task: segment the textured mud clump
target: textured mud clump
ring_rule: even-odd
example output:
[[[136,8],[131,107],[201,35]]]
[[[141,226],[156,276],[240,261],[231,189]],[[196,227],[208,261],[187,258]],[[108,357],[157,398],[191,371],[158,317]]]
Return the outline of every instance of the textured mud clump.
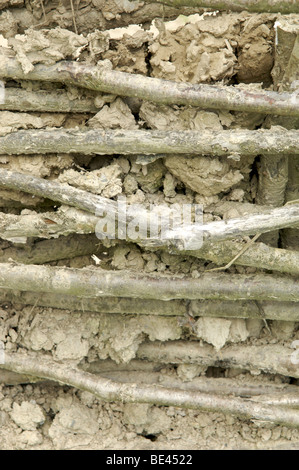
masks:
[[[152,69],[153,76],[179,81],[187,81],[192,83],[196,83],[208,81],[214,81],[229,78],[234,74],[234,68],[237,62],[236,57],[229,42],[225,37],[229,33],[233,33],[229,29],[234,29],[234,23],[228,22],[219,32],[214,30],[212,35],[208,26],[209,20],[204,20],[197,23],[178,27],[178,29],[170,32],[169,30],[156,22],[159,29],[159,35],[156,41],[151,45],[149,49],[152,55],[150,62]]]
[[[8,45],[11,46],[16,53],[16,57],[20,62],[25,73],[32,71],[35,63],[43,63],[47,65],[53,64],[68,57],[75,59],[79,56],[81,51],[87,46],[87,42],[85,38],[79,36],[69,31],[63,30],[56,28],[55,30],[43,31],[28,30],[25,38],[21,35],[17,35],[13,38],[9,38]]]
[[[238,44],[239,53],[238,56],[238,60],[239,70],[237,76],[238,80],[245,83],[258,82],[262,82],[268,85],[271,83],[270,77],[270,73],[274,64],[273,55],[273,22],[268,15],[259,15],[246,22],[244,25],[243,33]]]
[[[171,173],[179,179],[191,189],[196,192],[204,196],[211,196],[227,190],[241,181],[243,178],[242,174],[237,170],[229,170],[229,164],[218,159],[202,157],[202,158],[174,157],[167,158],[167,159],[165,164]]]
[[[182,81],[187,81],[194,83],[224,80],[229,80],[236,72],[239,80],[246,83],[255,82],[270,82],[270,72],[273,65],[273,33],[270,29],[274,21],[269,15],[248,15],[244,13],[240,15],[234,14],[219,14],[216,18],[212,15],[196,19],[186,25],[170,23],[164,27],[158,23],[159,34],[157,39],[149,48],[152,56],[150,61],[154,76]]]

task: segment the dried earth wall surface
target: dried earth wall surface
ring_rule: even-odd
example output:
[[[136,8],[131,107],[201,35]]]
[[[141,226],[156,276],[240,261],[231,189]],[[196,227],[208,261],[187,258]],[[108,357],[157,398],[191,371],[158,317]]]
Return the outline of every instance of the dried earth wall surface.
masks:
[[[56,289],[53,281],[48,291],[5,287],[4,274],[0,273],[0,337],[6,358],[22,357],[45,365],[43,371],[30,369],[28,364],[0,367],[0,449],[299,449],[299,419],[290,417],[298,403],[299,372],[295,348],[299,341],[299,308],[297,302],[255,298],[181,298],[170,295],[169,300],[159,300],[160,280],[199,280],[205,272],[226,265],[249,241],[249,237],[237,237],[222,245],[216,244],[203,251],[183,252],[122,239],[99,239],[92,229],[92,215],[48,197],[0,185],[0,262],[17,268],[24,265],[54,268],[69,268],[79,273],[116,272],[123,275],[123,283],[144,275],[155,281],[157,293],[148,298],[113,296],[95,297],[68,295]],[[186,7],[175,8],[159,4],[124,0],[43,1],[0,0],[0,66],[5,62],[5,50],[14,56],[25,78],[4,78],[6,100],[0,107],[0,138],[25,130],[113,130],[122,133],[141,130],[214,132],[278,128],[297,129],[297,119],[263,113],[168,104],[84,88],[68,83],[25,79],[37,66],[51,67],[63,60],[182,83],[217,85],[252,93],[289,90],[284,77],[299,30],[299,15],[220,11]],[[60,153],[53,148],[51,153],[0,154],[0,170],[9,170],[81,190],[114,201],[122,194],[129,205],[138,204],[145,208],[162,205],[168,210],[186,204],[202,204],[204,224],[247,216],[296,198],[296,173],[287,171],[288,163],[280,157],[270,169],[261,154],[219,156],[207,155],[97,155],[72,152]],[[260,275],[281,276],[296,283],[296,262],[284,269],[279,267],[295,256],[299,246],[296,229],[286,228],[269,238],[263,234],[247,257],[241,258],[221,273],[232,279],[255,279]],[[130,388],[106,401],[84,385],[76,387],[66,369],[113,381],[105,383],[105,391],[113,384],[135,384],[136,397],[129,400]],[[173,389],[173,402],[164,405],[159,393],[162,388]],[[157,401],[144,398],[151,387],[157,391]],[[60,384],[55,379],[55,365],[62,368]],[[185,402],[178,390],[191,396]],[[203,396],[199,405],[193,395]],[[285,257],[277,267],[280,255]]]

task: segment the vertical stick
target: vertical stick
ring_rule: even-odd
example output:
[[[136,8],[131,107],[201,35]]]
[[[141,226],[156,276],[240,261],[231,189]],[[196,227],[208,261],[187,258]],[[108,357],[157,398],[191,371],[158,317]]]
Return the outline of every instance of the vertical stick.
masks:
[[[257,203],[274,206],[281,206],[284,204],[289,172],[293,172],[293,156],[289,160],[288,155],[262,155],[259,167],[259,182],[257,198]],[[288,74],[284,73],[291,59],[293,47],[296,39],[296,31],[298,28],[289,19],[282,19],[275,24],[276,35],[275,42],[275,64],[272,74],[274,82],[274,89],[281,91],[289,91],[291,85]],[[264,123],[264,127],[270,127],[273,125],[281,125],[289,129],[293,128],[294,120],[287,117],[281,119],[278,117],[268,117]],[[273,231],[262,236],[261,240],[266,243],[273,246],[278,246],[279,231]]]
[[[288,160],[288,166],[289,176],[286,191],[286,196],[285,198],[287,202],[299,199],[299,157],[293,154]],[[294,86],[299,79],[299,27],[297,27],[297,34],[296,38],[288,65],[286,69],[283,81],[289,87],[293,85]],[[281,232],[282,238],[282,247],[289,248],[295,250],[299,250],[299,231],[293,228],[291,229],[285,229]],[[299,118],[288,118],[287,120],[288,128],[294,128],[298,129],[299,125]],[[297,84],[297,88],[299,94],[299,84]]]

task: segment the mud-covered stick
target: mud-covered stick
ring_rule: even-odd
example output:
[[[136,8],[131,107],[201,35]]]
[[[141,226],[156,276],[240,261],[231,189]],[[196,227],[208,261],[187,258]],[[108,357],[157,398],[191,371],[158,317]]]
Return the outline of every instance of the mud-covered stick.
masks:
[[[252,370],[261,370],[267,373],[284,375],[290,377],[299,378],[298,357],[298,351],[290,346],[280,344],[246,345],[242,344],[238,345],[228,346],[217,351],[211,345],[205,345],[199,346],[197,341],[187,341],[178,340],[165,342],[158,341],[152,342],[146,342],[140,345],[137,351],[136,357],[143,360],[171,364],[180,364],[184,363],[199,364],[208,367],[213,366],[227,368],[233,368],[237,367],[241,369]]]
[[[270,155],[277,154],[299,154],[299,130],[285,130],[280,127],[273,127],[269,129],[252,130],[240,129],[217,131],[208,130],[196,131],[123,130],[57,129],[20,130],[0,137],[0,155],[29,155],[55,153],[79,153],[85,155],[97,154],[110,155],[116,155],[142,154],[146,155],[159,154],[163,156],[177,154],[223,156],[238,158],[243,155],[248,155],[252,156],[262,154]]]
[[[156,3],[163,4],[168,6],[177,7],[187,6],[201,8],[199,7],[221,10],[242,11],[246,10],[252,12],[283,13],[281,14],[295,13],[299,13],[299,5],[297,0],[142,0],[148,3]]]
[[[33,244],[25,244],[22,248],[20,245],[3,248],[0,254],[0,262],[8,262],[12,260],[15,262],[27,264],[41,264],[53,261],[71,259],[77,257],[95,254],[98,255],[105,249],[100,250],[100,247],[96,245],[98,241],[95,234],[79,234],[74,233],[68,236],[63,236],[54,239],[37,241]],[[52,219],[44,219],[46,224]]]
[[[295,93],[279,93],[271,91],[250,91],[231,86],[230,87],[201,84],[182,83],[112,70],[105,60],[103,65],[92,66],[81,63],[66,61],[62,61],[50,66],[40,65],[35,65],[32,71],[25,73],[21,65],[14,57],[10,57],[11,51],[3,52],[2,48],[0,78],[7,79],[19,79],[66,83],[85,88],[123,96],[130,96],[162,104],[170,104],[197,106],[207,109],[223,109],[268,114],[299,116],[299,96]]]
[[[42,293],[43,294],[26,291],[17,291],[0,289],[0,301],[4,304],[9,302],[15,305],[33,305],[47,308],[51,307],[59,309],[83,312],[96,312],[106,314],[132,314],[156,316],[182,316],[186,314],[186,302],[182,300],[173,300],[166,302],[160,300],[113,297],[81,298],[64,294]],[[289,314],[290,322],[294,317],[294,308],[295,304],[291,302],[285,303],[283,309],[275,306],[277,302],[272,302],[273,306],[272,310],[275,311],[280,319],[281,309],[283,311],[281,319],[287,319]],[[252,301],[248,307],[241,307],[244,316],[247,313],[254,318],[260,318],[256,303]]]
[[[66,205],[73,206],[93,214],[95,215],[99,207],[105,212],[112,215],[115,215],[117,210],[117,203],[114,201],[104,197],[90,193],[56,181],[52,181],[22,173],[0,169],[0,187],[4,188],[17,190],[26,192],[56,201]],[[48,225],[52,225],[50,217],[50,221]],[[55,233],[55,227],[53,229]]]
[[[76,311],[121,314],[128,314],[168,316],[184,316],[187,312],[187,303],[183,300],[171,300],[166,302],[159,300],[113,297],[81,298],[64,294],[46,293],[38,293],[27,291],[17,291],[6,289],[0,289],[0,301],[4,304],[8,302],[14,305],[33,305],[43,307],[50,307],[67,310]],[[260,309],[256,301],[196,300],[188,304],[193,317],[239,318],[250,319],[261,319]],[[298,303],[294,302],[288,302],[264,301],[259,303],[263,310],[265,318],[271,320],[279,320],[291,322],[298,322]]]
[[[163,300],[181,299],[242,300],[267,300],[299,302],[299,284],[297,279],[284,276],[276,276],[268,274],[234,275],[223,273],[204,273],[197,279],[186,277],[140,274],[129,271],[117,271],[103,270],[99,268],[80,269],[39,265],[24,265],[9,263],[0,263],[0,288],[24,291],[43,292],[72,295],[83,298],[110,297],[124,297]]]
[[[286,189],[292,187],[295,181],[295,188],[298,183],[298,156],[292,154],[288,155],[273,154],[269,155],[261,154],[259,162],[257,166],[258,172],[258,184],[256,198],[256,204],[268,205],[274,207],[282,206],[285,202],[291,199],[297,199],[296,195],[293,191],[292,197],[287,197]],[[275,63],[273,77],[273,81],[274,89],[281,91],[291,91],[292,85],[296,83],[299,62],[298,57],[299,44],[296,40],[296,28],[291,26],[292,22],[285,17],[282,25],[278,20],[275,26]],[[262,126],[268,128],[272,126],[279,125],[287,129],[298,129],[299,118],[268,115]],[[279,236],[279,231],[277,230],[262,236],[261,240],[271,246],[278,246]],[[299,30],[297,26],[297,35]],[[297,245],[296,241],[293,247]]]
[[[8,7],[18,7],[20,8],[24,6],[24,0],[13,0],[13,2],[12,2],[9,0],[0,0],[0,10],[1,10]]]
[[[263,243],[256,243],[250,247],[235,260],[233,264],[271,270],[290,274],[294,276],[299,276],[299,252],[294,250],[289,250],[272,247]],[[196,257],[202,259],[211,261],[216,264],[221,266],[230,262],[233,258],[237,256],[246,245],[240,241],[234,240],[227,240],[217,243],[207,244],[201,249],[192,251],[178,251],[177,253]]]
[[[0,110],[16,111],[20,112],[35,112],[76,113],[96,113],[100,110],[95,105],[94,101],[95,97],[76,98],[72,99],[70,98],[65,90],[57,90],[53,91],[47,90],[36,90],[36,91],[19,88],[14,88],[10,87],[5,89],[5,99],[3,103],[0,100]]]
[[[67,364],[59,363],[51,359],[48,355],[43,357],[39,354],[5,353],[4,363],[0,364],[0,368],[27,375],[55,381],[92,393],[99,399],[112,402],[119,401],[123,403],[148,403],[161,406],[172,406],[232,414],[245,418],[273,422],[293,427],[299,427],[299,411],[281,407],[258,403],[236,397],[228,397],[194,391],[187,391],[174,388],[167,388],[159,385],[131,384],[118,382],[80,370],[76,367],[71,367]]]

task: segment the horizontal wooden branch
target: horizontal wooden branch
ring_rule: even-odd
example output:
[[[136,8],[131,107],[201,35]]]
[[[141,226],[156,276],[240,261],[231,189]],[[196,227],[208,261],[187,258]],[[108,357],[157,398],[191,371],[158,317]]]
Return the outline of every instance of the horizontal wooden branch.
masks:
[[[24,291],[43,292],[72,295],[83,298],[98,297],[124,297],[163,300],[180,299],[267,300],[299,302],[299,285],[297,280],[292,278],[265,274],[243,275],[233,275],[222,273],[204,273],[197,279],[186,277],[163,275],[154,275],[140,274],[128,271],[111,271],[98,268],[89,268],[81,269],[33,265],[17,265],[9,263],[0,263],[0,288]]]
[[[62,206],[57,212],[31,213],[20,215],[0,213],[0,237],[9,241],[26,243],[27,237],[49,238],[63,236],[73,233],[94,233],[98,218],[87,212],[78,210],[71,207]],[[277,271],[293,275],[298,276],[299,272],[299,254],[297,251],[287,250],[270,247],[262,243],[257,243],[253,246],[250,246],[247,251],[236,260],[234,264]],[[206,243],[201,250],[177,251],[177,254],[184,254],[188,256],[194,256],[201,259],[209,260],[220,265],[224,265],[236,256],[243,248],[245,244],[236,240],[232,241],[228,241],[217,243]],[[161,244],[160,248],[166,249],[168,246]],[[142,241],[139,241],[139,245],[143,245]],[[149,247],[145,242],[145,246]]]
[[[17,308],[26,305],[33,305],[37,307],[44,307],[83,312],[95,312],[107,314],[131,314],[159,316],[184,316],[187,312],[186,302],[182,300],[171,300],[167,302],[153,299],[124,298],[114,297],[82,298],[64,294],[30,292],[26,291],[8,290],[0,289],[0,301],[2,305],[12,303]],[[256,305],[252,309],[252,313],[259,317],[258,309]],[[288,303],[285,311],[287,317],[288,305],[293,313],[292,303]],[[277,306],[277,315],[281,309]]]
[[[299,204],[292,204],[279,208],[270,209],[260,214],[249,215],[242,218],[233,219],[189,226],[165,232],[163,239],[145,239],[140,242],[145,247],[162,247],[168,244],[175,246],[178,250],[192,250],[199,245],[202,239],[202,245],[254,234],[258,232],[265,232],[280,228],[299,225]],[[28,192],[35,195],[51,199],[96,214],[100,211],[107,214],[113,222],[113,234],[108,235],[116,238],[116,220],[126,224],[136,216],[135,206],[127,206],[127,214],[118,210],[118,203],[109,199],[86,192],[68,185],[16,172],[0,169],[0,187]],[[152,226],[151,213],[140,208],[139,216],[146,221],[147,227]],[[158,225],[157,219],[153,217],[154,222]]]
[[[186,254],[220,263],[230,261],[245,245],[237,242],[226,242],[229,239],[290,226],[296,226],[299,222],[299,210],[297,204],[291,204],[281,208],[267,209],[263,208],[261,212],[247,215],[239,218],[213,222],[199,226],[193,225],[189,231],[185,229],[176,235],[170,233],[168,239],[158,240],[137,240],[142,247],[149,248],[154,247],[165,248],[170,245],[182,253],[187,249]],[[9,214],[0,214],[0,236],[10,240],[16,237],[37,237],[46,237],[64,235],[75,231],[79,233],[93,233],[99,219],[93,215],[71,209],[63,208],[57,212],[40,214],[32,213],[20,216]],[[24,191],[79,208],[94,214],[99,209],[111,216],[112,221],[119,216],[117,202],[104,198],[70,186],[20,173],[0,169],[0,187]],[[249,248],[235,263],[239,264],[299,275],[299,254],[295,251],[276,249],[259,243]],[[128,212],[127,222],[136,215],[134,207],[128,206]],[[202,238],[203,244],[200,250],[193,250],[194,244],[198,245],[198,241]],[[145,209],[142,217],[148,217]]]
[[[292,356],[296,351],[290,347],[279,344],[248,345],[244,344],[240,345],[227,346],[217,352],[214,347],[207,345],[201,345],[196,341],[169,341],[165,343],[158,342],[148,342],[141,344],[137,352],[136,357],[143,360],[171,364],[181,364],[185,363],[198,364],[208,367],[212,366],[224,368],[236,368],[250,370],[260,370],[272,374],[280,374],[290,377],[299,378],[299,368],[296,362],[298,355]],[[291,359],[295,358],[295,362]]]
[[[66,236],[73,233],[84,234],[94,233],[98,218],[90,213],[86,211],[79,210],[69,206],[61,206],[56,212],[46,212],[38,213],[31,211],[20,215],[0,212],[0,236],[2,239],[25,244],[28,238],[57,238],[61,236]]]
[[[230,398],[208,394],[171,388],[170,389],[154,385],[126,384],[117,382],[82,371],[77,368],[54,361],[48,357],[42,357],[35,354],[5,353],[5,364],[0,364],[0,368],[16,372],[59,382],[91,393],[101,400],[113,402],[118,401],[125,403],[148,403],[161,406],[172,406],[232,414],[245,418],[272,422],[292,427],[299,427],[299,411],[262,404],[261,405],[249,400],[244,400],[236,397]]]
[[[85,155],[96,154],[100,155],[131,154],[177,154],[223,156],[239,155],[252,156],[260,154],[299,154],[299,130],[285,130],[280,127],[275,128],[254,130],[239,129],[219,131],[204,130],[200,131],[168,131],[146,130],[125,131],[121,130],[98,130],[74,129],[22,130],[0,137],[0,154],[15,155],[26,155],[54,153],[79,153]]]
[[[299,116],[299,96],[295,93],[279,93],[271,91],[250,91],[231,86],[230,87],[199,84],[181,83],[113,70],[111,63],[104,61],[96,66],[87,65],[83,63],[62,61],[50,66],[40,65],[35,65],[32,71],[25,74],[20,63],[14,57],[10,57],[12,51],[2,48],[0,78],[21,79],[56,82],[60,82],[98,91],[124,96],[130,96],[162,104],[170,104],[197,106],[207,109],[222,109],[289,116],[294,115]]]
[[[163,316],[184,316],[189,312],[195,318],[200,317],[204,317],[256,319],[261,319],[261,308],[263,312],[263,318],[271,320],[290,321],[299,322],[298,303],[294,302],[282,302],[268,301],[258,302],[251,300],[238,301],[218,300],[192,300],[188,309],[187,302],[180,300],[170,300],[166,302],[160,300],[114,297],[82,298],[64,294],[51,293],[10,290],[0,289],[0,301],[2,305],[12,303],[15,307],[29,305],[40,307],[49,307],[67,310],[85,312],[95,312],[109,314],[129,314]]]
[[[295,276],[299,276],[299,251],[283,249],[272,247],[263,243],[256,242],[248,247],[245,252],[236,259],[233,264],[237,265],[254,267],[260,269],[265,269],[282,273],[287,273]],[[240,242],[236,240],[233,241],[227,240],[222,242],[209,244],[199,250],[185,251],[185,254],[191,256],[211,261],[219,266],[224,266],[237,256],[248,244]],[[182,254],[182,251],[177,251],[178,254]]]
[[[100,110],[94,105],[94,98],[86,98],[78,97],[71,99],[65,90],[57,90],[53,91],[47,90],[36,90],[36,91],[19,88],[6,87],[5,92],[5,102],[0,104],[0,110],[18,111],[27,112],[36,112],[83,113],[96,113]]]
[[[160,386],[170,389],[177,389],[215,395],[215,397],[227,395],[244,398],[269,405],[298,406],[299,402],[298,388],[296,385],[282,384],[261,383],[243,382],[230,378],[209,378],[204,376],[196,377],[189,381],[184,381],[177,376],[154,370],[164,367],[163,364],[151,363],[146,362],[142,369],[144,361],[140,361],[140,368],[134,370],[130,367],[131,363],[122,368],[117,364],[107,360],[105,361],[100,361],[78,368],[81,370],[95,374],[107,379],[122,383],[135,384],[135,383]],[[0,383],[7,385],[14,385],[30,383],[45,382],[45,379],[41,379],[28,375],[23,375],[0,368]],[[152,364],[153,370],[152,372],[147,366]],[[111,369],[109,371],[109,365],[111,365]]]
[[[238,11],[242,11],[246,10],[252,12],[280,13],[282,14],[299,13],[299,6],[296,0],[143,0],[147,3],[157,3],[169,6],[176,7],[186,6],[195,7],[201,7],[210,9]]]
[[[94,234],[82,235],[73,234],[67,237],[63,237],[53,240],[47,240],[37,241],[33,244],[27,244],[23,246],[13,246],[2,249],[0,253],[0,262],[7,262],[11,261],[19,263],[30,264],[39,264],[48,263],[52,261],[64,260],[86,255],[97,254],[101,251],[97,245],[98,241]]]
[[[267,232],[287,226],[296,226],[299,222],[299,203],[297,204],[287,205],[282,207],[269,209],[268,213],[255,214],[229,220],[210,222],[202,225],[197,224],[171,229],[163,234],[163,240],[149,240],[147,245],[157,246],[168,244],[176,248],[181,251],[186,250],[193,250],[202,238],[203,245],[220,242],[231,239],[254,234]],[[0,186],[1,184],[1,175],[0,177]]]
[[[6,239],[13,242],[21,242],[25,244],[28,237],[43,238],[55,238],[61,236],[65,236],[74,233],[94,233],[98,218],[87,212],[66,206],[62,206],[59,210],[55,212],[36,213],[34,212],[20,215],[0,213],[0,238]],[[271,247],[262,243],[256,243],[248,248],[246,252],[237,259],[234,264],[272,270],[290,274],[295,276],[299,275],[299,251],[280,249]],[[177,251],[178,254],[209,260],[219,265],[224,265],[231,260],[244,248],[245,244],[236,240],[232,241],[227,240],[223,242],[206,244],[201,250]],[[260,206],[253,206],[256,210]],[[141,246],[143,242],[138,242]],[[166,246],[160,248],[167,249]],[[20,261],[20,259],[15,259],[15,261]]]
[[[41,214],[30,213],[19,216],[11,214],[0,214],[0,237],[11,240],[23,238],[24,243],[27,237],[55,237],[75,232],[80,233],[93,233],[99,218],[84,211],[95,214],[99,208],[111,216],[111,220],[118,216],[117,209],[117,202],[54,181],[50,181],[28,175],[0,169],[0,187],[24,191],[83,209],[84,213],[75,209],[63,207],[57,212],[49,212]],[[292,204],[281,208],[269,209],[262,208],[261,213],[250,214],[240,218],[214,222],[199,226],[192,226],[189,232],[185,230],[178,235],[167,240],[136,240],[140,245],[146,248],[158,247],[164,250],[168,246],[175,247],[178,253],[183,253],[186,248],[185,254],[207,259],[220,264],[225,264],[238,254],[245,245],[239,242],[227,242],[228,239],[289,226],[295,226],[299,221],[299,212],[298,205]],[[250,266],[283,272],[295,275],[299,275],[299,254],[295,251],[277,249],[258,243],[242,255],[236,260],[236,264]],[[194,250],[192,240],[197,244],[201,236],[203,243],[201,250]],[[129,212],[126,223],[136,215],[134,209],[128,206]],[[145,210],[144,217],[148,216]]]
[[[117,203],[114,201],[104,197],[90,193],[56,181],[51,181],[26,174],[0,169],[0,187],[26,192],[56,201],[66,205],[73,206],[96,215],[98,209],[99,209],[111,216],[115,216],[117,211]]]
[[[178,377],[168,375],[163,372],[136,371],[124,370],[120,371],[114,370],[102,372],[99,366],[97,374],[114,381],[125,383],[137,383],[159,385],[170,389],[175,388],[182,390],[195,391],[198,393],[206,393],[215,395],[215,397],[223,395],[228,395],[245,398],[249,398],[259,403],[264,403],[269,405],[284,406],[290,406],[294,407],[299,405],[299,395],[297,386],[284,384],[276,385],[258,383],[256,384],[248,382],[248,383],[228,378],[219,378],[195,377],[188,381],[183,381]]]
[[[195,318],[200,316],[204,317],[229,318],[227,319],[240,318],[249,319],[256,318],[260,319],[262,318],[270,320],[278,320],[295,322],[299,321],[298,304],[295,302],[253,301],[239,301],[217,300],[194,300],[190,302],[189,313]]]

